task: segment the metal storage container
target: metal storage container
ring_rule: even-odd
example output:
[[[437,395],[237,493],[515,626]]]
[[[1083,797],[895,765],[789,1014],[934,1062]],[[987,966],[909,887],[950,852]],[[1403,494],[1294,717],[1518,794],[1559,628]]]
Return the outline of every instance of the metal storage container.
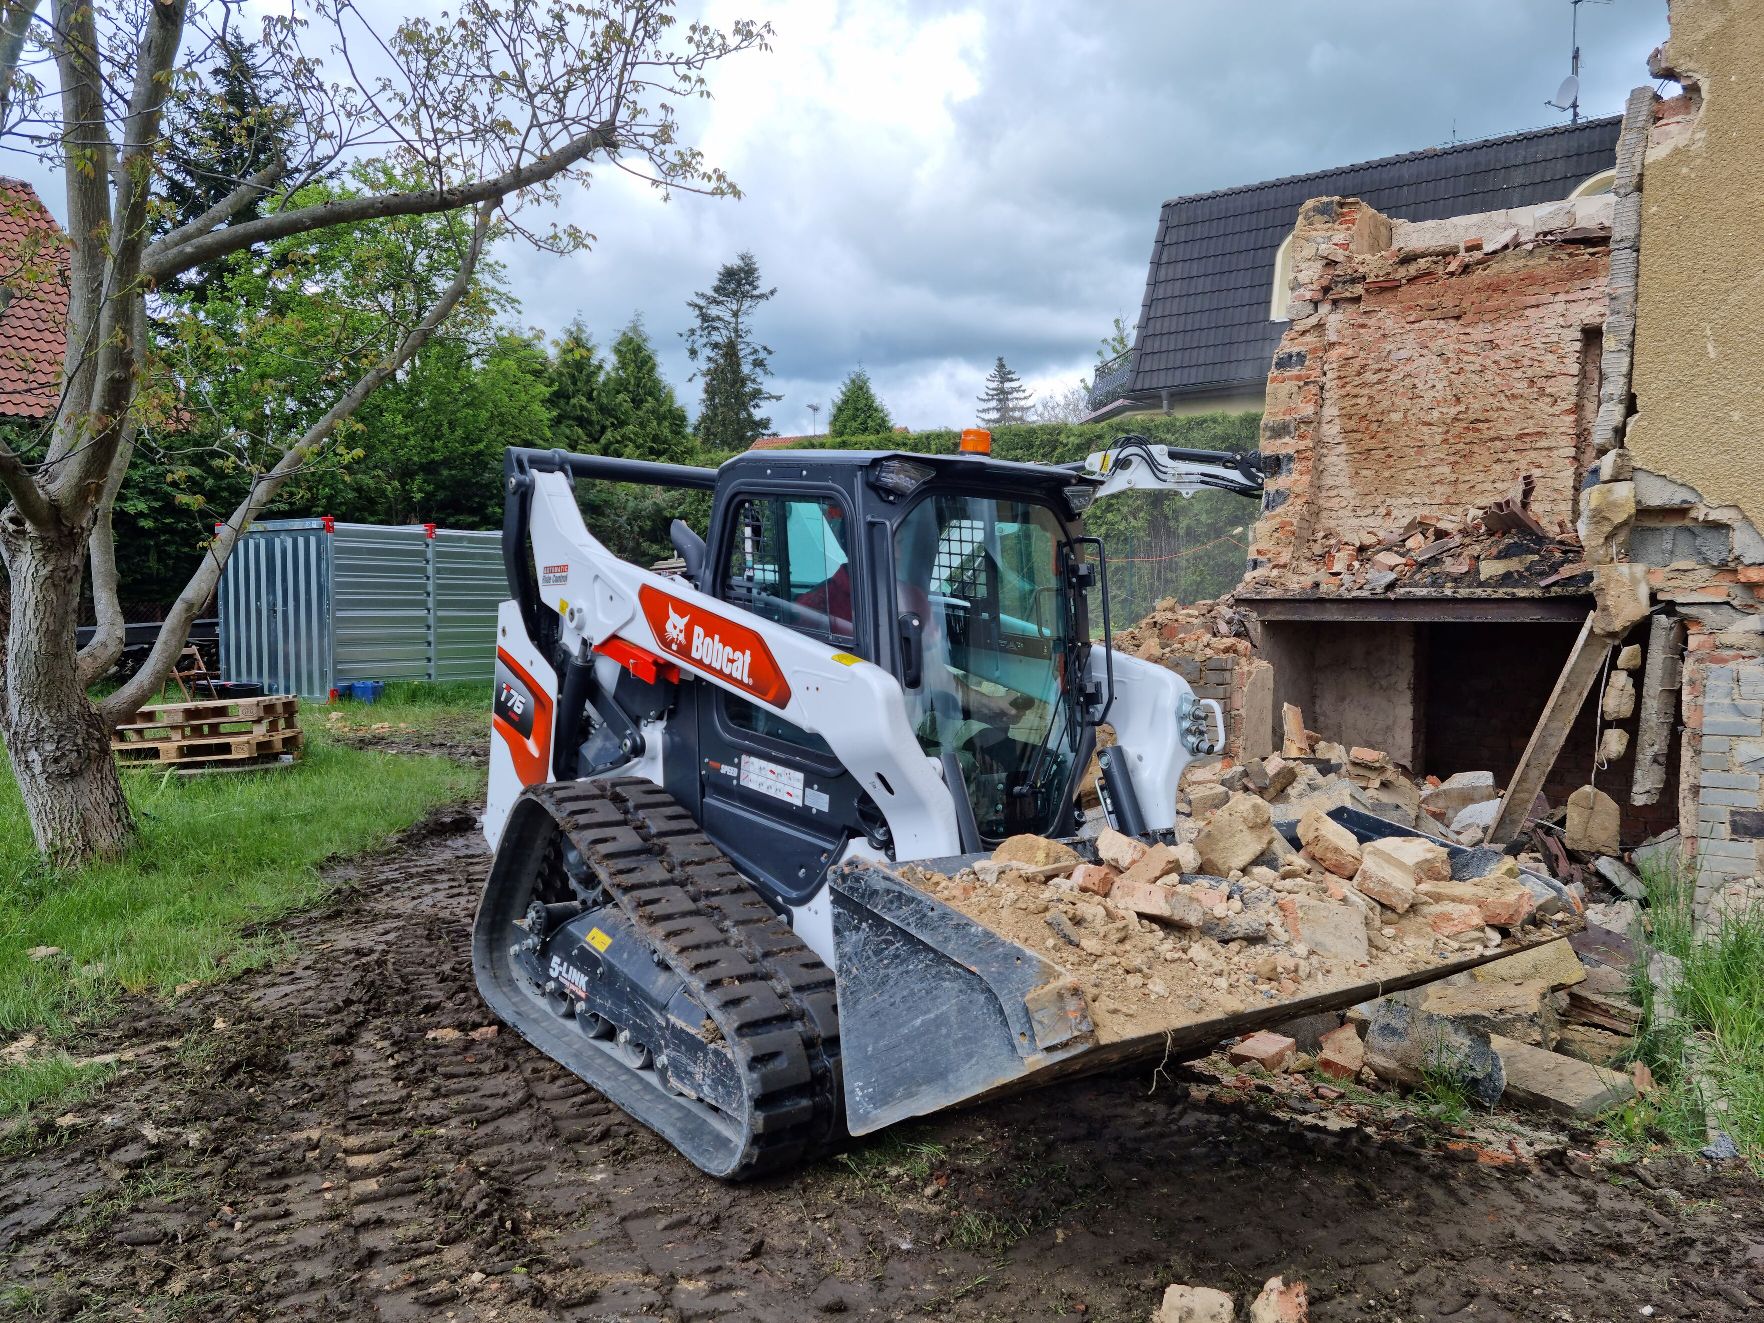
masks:
[[[267,692],[325,698],[333,689],[359,680],[490,681],[493,674],[497,607],[507,594],[498,533],[439,529],[429,525],[386,527],[313,518],[259,521],[240,539],[223,573],[219,593],[221,668],[225,680],[263,684]]]

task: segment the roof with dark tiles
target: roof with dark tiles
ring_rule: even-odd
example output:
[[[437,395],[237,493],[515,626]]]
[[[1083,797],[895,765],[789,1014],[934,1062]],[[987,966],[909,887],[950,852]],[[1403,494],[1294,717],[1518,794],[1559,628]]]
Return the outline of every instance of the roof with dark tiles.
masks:
[[[1610,117],[1411,153],[1167,201],[1162,208],[1136,335],[1134,373],[1127,393],[1140,397],[1259,388],[1287,323],[1269,319],[1276,258],[1303,202],[1319,196],[1358,197],[1394,219],[1430,220],[1564,199],[1589,178],[1613,167],[1621,117]]]
[[[68,311],[66,238],[29,183],[0,176],[0,417],[36,419],[51,415],[57,408]]]

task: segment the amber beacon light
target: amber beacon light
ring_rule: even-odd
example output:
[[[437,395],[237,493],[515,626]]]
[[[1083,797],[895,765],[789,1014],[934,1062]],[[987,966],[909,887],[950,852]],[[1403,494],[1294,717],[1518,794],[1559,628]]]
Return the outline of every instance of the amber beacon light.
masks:
[[[964,429],[961,434],[959,448],[961,452],[987,455],[991,454],[992,440],[990,431],[983,429]]]

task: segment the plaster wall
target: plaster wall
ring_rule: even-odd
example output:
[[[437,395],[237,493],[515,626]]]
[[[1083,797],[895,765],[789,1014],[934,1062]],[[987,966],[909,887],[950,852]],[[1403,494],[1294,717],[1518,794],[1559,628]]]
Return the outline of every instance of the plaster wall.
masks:
[[[1764,261],[1760,261],[1758,218],[1764,209],[1764,29],[1754,0],[1674,0],[1670,7],[1671,36],[1655,67],[1686,82],[1686,100],[1662,103],[1645,160],[1633,386],[1637,410],[1624,435],[1638,465],[1696,488],[1711,505],[1738,505],[1756,527],[1764,524],[1764,376],[1757,368],[1756,347],[1764,337]]]

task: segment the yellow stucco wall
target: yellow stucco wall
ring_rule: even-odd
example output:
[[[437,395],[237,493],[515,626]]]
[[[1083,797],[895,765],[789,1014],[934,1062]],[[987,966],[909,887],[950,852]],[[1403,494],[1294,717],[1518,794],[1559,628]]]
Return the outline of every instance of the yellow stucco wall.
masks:
[[[1764,529],[1764,285],[1764,18],[1757,0],[1672,0],[1664,67],[1699,85],[1701,112],[1679,126],[1659,125],[1646,157],[1642,181],[1642,225],[1633,383],[1638,410],[1625,435],[1638,465],[1697,488],[1709,506],[1739,505],[1754,525]]]

